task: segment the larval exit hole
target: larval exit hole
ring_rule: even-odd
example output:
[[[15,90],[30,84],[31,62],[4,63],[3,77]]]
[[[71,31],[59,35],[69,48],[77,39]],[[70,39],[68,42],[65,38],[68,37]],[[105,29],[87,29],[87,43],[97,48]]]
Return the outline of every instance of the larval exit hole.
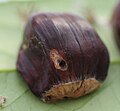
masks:
[[[66,67],[66,62],[63,60],[57,60],[59,65],[62,69],[65,69]]]
[[[63,71],[66,71],[68,67],[68,66],[66,62],[64,58],[63,60],[63,58],[58,52],[56,49],[52,49],[54,50],[51,50],[50,55],[50,57],[52,61],[54,64],[55,68]]]

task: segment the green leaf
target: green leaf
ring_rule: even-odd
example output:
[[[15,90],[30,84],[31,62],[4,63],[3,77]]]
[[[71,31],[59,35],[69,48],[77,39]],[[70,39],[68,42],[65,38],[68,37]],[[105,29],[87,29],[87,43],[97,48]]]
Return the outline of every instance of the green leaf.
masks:
[[[4,105],[0,110],[3,111],[59,111],[115,111],[119,111],[120,107],[120,94],[119,96],[120,88],[119,86],[120,82],[120,78],[119,74],[120,70],[120,55],[113,38],[112,31],[109,24],[97,24],[95,27],[101,38],[106,45],[110,53],[111,61],[112,61],[110,67],[109,71],[108,76],[102,87],[93,93],[77,99],[62,101],[52,104],[48,104],[43,102],[33,95],[20,75],[16,71],[16,62],[19,48],[22,41],[22,37],[25,23],[22,19],[20,12],[24,14],[28,14],[29,11],[33,8],[34,11],[47,12],[67,12],[74,13],[80,15],[84,14],[85,13],[81,12],[87,8],[91,9],[95,14],[99,20],[99,16],[100,17],[104,18],[105,23],[109,23],[111,15],[115,2],[115,0],[104,0],[104,2],[99,0],[58,0],[60,1],[54,0],[38,0],[34,1],[12,2],[0,3],[0,96],[4,96],[6,97],[6,101]]]

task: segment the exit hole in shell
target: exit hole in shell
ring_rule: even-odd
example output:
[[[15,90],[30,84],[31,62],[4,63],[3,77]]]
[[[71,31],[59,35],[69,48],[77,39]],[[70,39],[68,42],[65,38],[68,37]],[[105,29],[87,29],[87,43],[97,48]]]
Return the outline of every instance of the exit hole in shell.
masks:
[[[66,71],[68,67],[67,63],[66,62],[63,58],[58,52],[58,51],[54,49],[50,51],[50,57],[52,61],[54,64],[55,68],[61,70],[62,71]]]
[[[63,60],[57,60],[58,63],[61,68],[64,69],[66,68],[66,62]]]
[[[70,97],[64,96],[64,99],[68,99]]]

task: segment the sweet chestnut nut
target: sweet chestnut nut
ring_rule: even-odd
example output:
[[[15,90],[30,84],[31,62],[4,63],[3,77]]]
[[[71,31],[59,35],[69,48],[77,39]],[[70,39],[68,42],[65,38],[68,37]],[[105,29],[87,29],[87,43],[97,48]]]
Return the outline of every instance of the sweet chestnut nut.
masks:
[[[23,42],[20,49],[18,58],[17,63],[17,69],[25,80],[33,93],[44,101],[48,102],[52,102],[63,99],[68,98],[76,98],[82,96],[91,92],[97,89],[105,79],[107,75],[109,63],[109,56],[108,51],[106,47],[100,39],[98,35],[95,31],[85,20],[78,16],[70,14],[65,13],[61,14],[47,13],[41,13],[33,16],[29,18],[28,22],[25,29]]]
[[[115,40],[119,49],[120,49],[120,1],[119,1],[114,10],[111,21],[113,32]]]

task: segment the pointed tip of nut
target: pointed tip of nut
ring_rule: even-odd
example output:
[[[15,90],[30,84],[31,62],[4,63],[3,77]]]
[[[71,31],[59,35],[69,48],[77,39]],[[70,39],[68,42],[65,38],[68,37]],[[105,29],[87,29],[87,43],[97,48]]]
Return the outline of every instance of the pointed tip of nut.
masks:
[[[89,78],[91,79],[87,79],[83,81],[79,81],[64,83],[63,85],[63,83],[58,85],[54,85],[50,90],[46,91],[43,95],[43,101],[46,102],[53,102],[59,100],[70,98],[77,98],[81,96],[85,95],[92,92],[100,87],[101,83],[95,79],[93,78]]]

